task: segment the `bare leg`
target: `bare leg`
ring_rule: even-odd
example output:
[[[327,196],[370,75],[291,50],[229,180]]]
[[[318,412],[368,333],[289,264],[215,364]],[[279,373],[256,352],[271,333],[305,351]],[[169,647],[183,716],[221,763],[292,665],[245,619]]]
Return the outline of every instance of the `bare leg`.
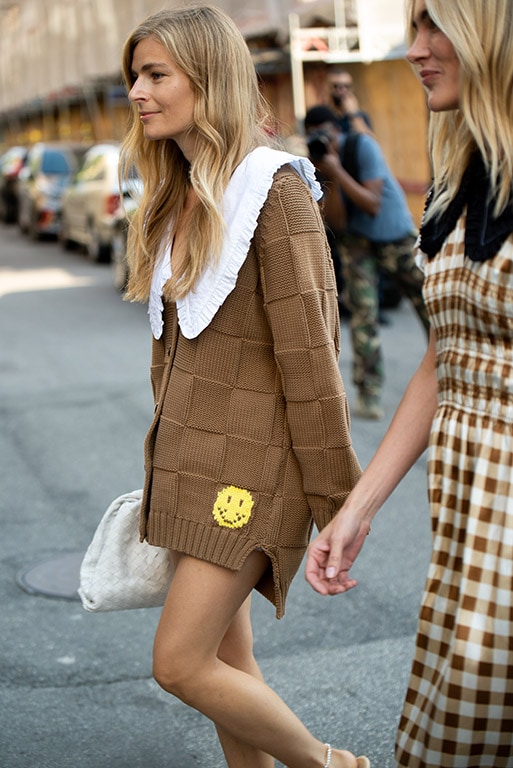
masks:
[[[217,655],[220,660],[233,667],[245,672],[262,681],[264,679],[253,654],[253,636],[250,617],[251,601],[250,595],[240,608],[227,631],[222,641]],[[216,724],[217,733],[229,768],[246,768],[250,766],[257,768],[273,768],[275,764],[273,757],[235,738],[221,726]]]
[[[327,751],[323,743],[313,737],[302,723],[260,677],[234,667],[219,658],[222,642],[240,609],[269,563],[263,553],[254,551],[240,571],[236,572],[186,556],[180,557],[156,634],[154,648],[154,677],[162,687],[209,717],[222,732],[231,735],[231,746],[243,743],[267,755],[272,755],[290,768],[324,768]],[[331,768],[357,768],[356,758],[349,752],[333,750]],[[239,751],[229,768],[253,768],[254,762],[242,763],[243,756]]]

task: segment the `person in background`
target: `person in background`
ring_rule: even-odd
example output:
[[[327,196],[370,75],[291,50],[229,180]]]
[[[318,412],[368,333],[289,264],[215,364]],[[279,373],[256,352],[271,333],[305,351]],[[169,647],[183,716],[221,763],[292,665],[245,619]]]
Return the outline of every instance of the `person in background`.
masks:
[[[348,71],[340,68],[333,68],[328,71],[327,79],[328,91],[328,104],[335,115],[341,131],[345,133],[351,131],[373,135],[373,128],[371,119],[365,111],[361,110],[354,89],[352,76]]]
[[[433,540],[432,557],[421,606],[414,661],[396,741],[396,764],[409,768],[511,768],[513,760],[513,178],[513,3],[503,0],[408,0],[408,29],[411,45],[407,56],[422,82],[430,111],[429,146],[434,176],[420,233],[418,257],[425,270],[424,291],[432,325],[430,345],[406,392],[379,448],[350,497],[335,518],[310,546],[306,579],[322,594],[336,594],[356,586],[350,571],[377,511],[428,445],[428,476]]]
[[[343,133],[366,133],[375,137],[371,118],[365,111],[361,110],[354,89],[352,76],[348,71],[339,67],[334,67],[329,70],[327,79],[328,89],[328,104],[337,117],[338,125]],[[378,288],[380,304],[379,319],[380,325],[389,326],[389,321],[382,307],[386,307],[387,301],[387,293],[392,289],[386,275],[380,272]],[[337,269],[340,259],[334,245],[333,254],[338,284],[343,287],[343,281]],[[341,301],[341,317],[350,317],[350,312]]]
[[[387,273],[411,301],[427,334],[429,330],[429,322],[422,295],[423,276],[414,259],[415,228],[403,191],[387,166],[379,145],[373,137],[363,134],[341,133],[335,116],[327,105],[317,105],[307,111],[304,121],[309,156],[320,174],[325,190],[324,211],[325,221],[336,237],[336,245],[341,258],[344,287],[344,304],[349,309],[353,352],[353,380],[359,394],[353,412],[358,418],[381,419],[384,414],[381,402],[384,379],[384,369],[379,324],[379,271]]]
[[[251,54],[239,30],[224,12],[213,6],[193,5],[166,10],[146,18],[129,36],[123,49],[123,70],[132,106],[130,128],[122,149],[122,175],[135,166],[143,185],[142,199],[130,226],[128,299],[148,302],[153,344],[151,375],[156,408],[145,446],[146,475],[141,516],[141,538],[172,551],[174,574],[154,640],[153,674],[162,688],[213,720],[229,768],[272,768],[275,758],[292,768],[368,768],[369,761],[316,739],[264,681],[253,654],[250,599],[255,588],[274,604],[278,619],[283,615],[289,585],[303,558],[314,520],[320,530],[352,489],[361,472],[351,443],[346,396],[338,367],[340,329],[334,275],[318,202],[321,193],[310,161],[274,148]]]

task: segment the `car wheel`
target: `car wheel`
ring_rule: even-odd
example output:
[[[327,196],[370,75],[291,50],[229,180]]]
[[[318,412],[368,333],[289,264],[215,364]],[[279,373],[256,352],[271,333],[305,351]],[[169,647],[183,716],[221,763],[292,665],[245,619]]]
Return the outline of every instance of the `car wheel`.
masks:
[[[3,193],[0,196],[0,221],[6,223],[12,223],[16,221],[16,212],[13,205],[7,197]]]
[[[106,245],[102,243],[93,222],[90,222],[88,226],[88,230],[87,253],[91,260],[98,263],[102,262],[106,262],[110,261],[111,251],[110,245]]]
[[[29,225],[28,230],[28,234],[30,238],[36,241],[41,240],[41,234],[38,228],[38,215],[35,209],[31,212]]]
[[[112,240],[112,251],[111,258],[113,281],[115,288],[120,291],[124,291],[128,280],[128,268],[126,260],[126,254],[127,238],[126,227],[122,226],[117,226],[114,232]]]
[[[29,227],[27,223],[27,219],[22,210],[18,210],[18,225],[20,229],[20,230],[23,234],[27,234],[29,230]]]
[[[14,203],[8,203],[6,206],[4,216],[4,222],[11,224],[15,223],[17,219],[17,211],[16,207]]]
[[[69,224],[65,216],[62,216],[59,230],[58,239],[63,248],[67,251],[70,251],[74,249],[75,245],[74,241],[70,239],[69,234]]]

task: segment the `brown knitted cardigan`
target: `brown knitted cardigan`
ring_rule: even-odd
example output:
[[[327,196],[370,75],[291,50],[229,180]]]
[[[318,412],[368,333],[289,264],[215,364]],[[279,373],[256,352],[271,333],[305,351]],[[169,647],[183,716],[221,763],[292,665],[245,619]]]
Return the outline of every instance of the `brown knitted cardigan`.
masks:
[[[314,522],[320,530],[332,517],[359,478],[360,468],[351,443],[348,405],[338,365],[340,333],[336,287],[329,248],[318,206],[296,171],[286,167],[277,173],[262,209],[247,258],[239,273],[236,285],[209,325],[195,339],[186,339],[179,330],[175,303],[165,302],[163,335],[153,342],[151,377],[155,399],[155,416],[145,442],[146,479],[141,518],[141,537],[156,545],[167,547],[233,569],[239,569],[250,552],[260,547],[269,557],[270,567],[256,588],[275,605],[278,619],[283,615],[288,588],[303,558]]]

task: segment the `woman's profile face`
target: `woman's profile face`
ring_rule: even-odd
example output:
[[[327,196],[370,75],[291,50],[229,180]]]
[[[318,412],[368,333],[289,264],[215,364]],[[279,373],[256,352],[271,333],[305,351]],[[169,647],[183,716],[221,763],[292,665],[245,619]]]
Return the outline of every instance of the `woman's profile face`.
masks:
[[[435,112],[458,109],[460,99],[460,64],[453,46],[448,38],[436,25],[431,18],[426,8],[425,0],[415,0],[413,15],[413,26],[415,33],[415,39],[407,53],[407,59],[413,65],[422,84],[427,93],[428,107]]]
[[[152,140],[173,139],[178,144],[186,158],[190,160],[194,147],[196,132],[194,128],[194,115],[195,97],[189,77],[175,64],[162,44],[151,36],[143,39],[135,46],[132,59],[132,67],[133,85],[129,93],[129,99],[136,105],[144,130],[145,137]]]

